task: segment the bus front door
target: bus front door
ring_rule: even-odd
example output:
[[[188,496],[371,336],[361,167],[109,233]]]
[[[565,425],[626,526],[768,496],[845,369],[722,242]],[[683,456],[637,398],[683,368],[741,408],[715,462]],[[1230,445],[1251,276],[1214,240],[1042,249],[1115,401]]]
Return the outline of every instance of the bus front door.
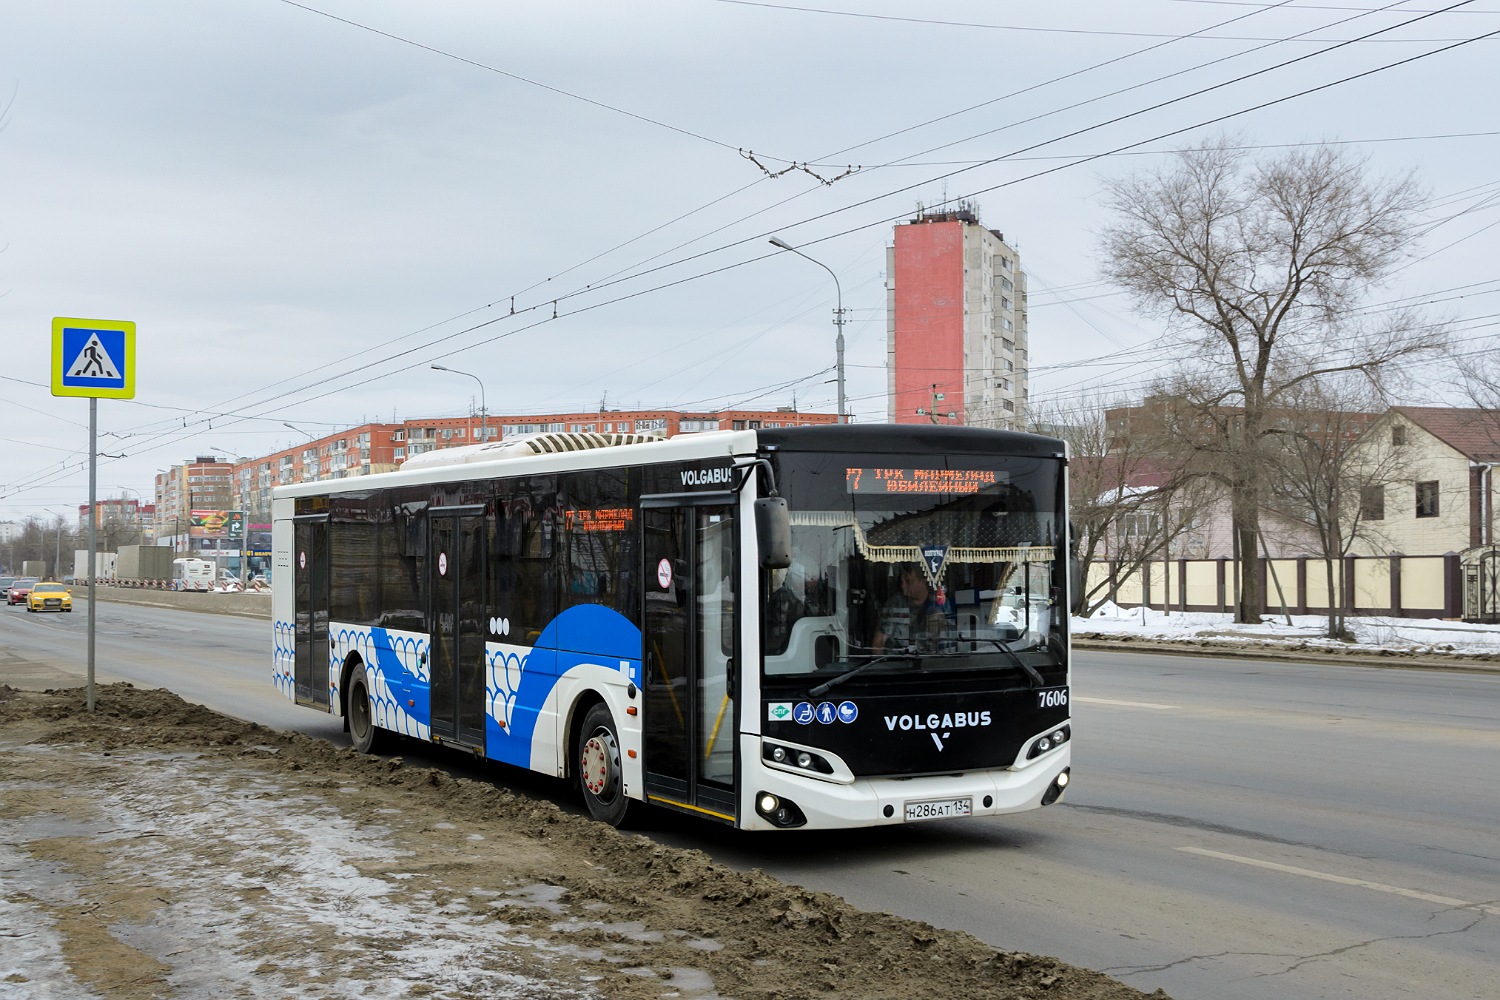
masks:
[[[294,581],[295,622],[294,627],[294,665],[295,699],[297,704],[328,709],[330,705],[330,672],[328,632],[330,592],[330,576],[329,521],[325,514],[296,519],[294,523],[295,560]]]
[[[484,581],[485,521],[482,507],[430,510],[429,606],[431,731],[434,738],[482,751],[485,738],[485,650]]]
[[[648,800],[728,822],[736,821],[735,758],[737,748],[735,708],[737,634],[735,623],[735,548],[734,507],[725,502],[680,506],[656,506],[643,503],[643,621],[645,790]]]

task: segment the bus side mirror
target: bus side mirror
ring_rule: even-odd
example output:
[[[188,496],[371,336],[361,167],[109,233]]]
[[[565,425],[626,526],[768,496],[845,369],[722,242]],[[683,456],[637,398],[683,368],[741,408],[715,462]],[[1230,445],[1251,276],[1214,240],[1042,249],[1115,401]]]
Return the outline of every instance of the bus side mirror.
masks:
[[[1085,583],[1080,559],[1078,555],[1078,530],[1075,522],[1069,517],[1068,524],[1068,542],[1070,613],[1074,615],[1081,615],[1086,607]]]
[[[1086,605],[1086,600],[1081,562],[1076,554],[1069,554],[1069,566],[1070,610],[1073,615],[1082,615]]]
[[[786,500],[780,497],[755,499],[754,508],[760,566],[765,569],[785,569],[791,566],[791,537],[789,512]]]

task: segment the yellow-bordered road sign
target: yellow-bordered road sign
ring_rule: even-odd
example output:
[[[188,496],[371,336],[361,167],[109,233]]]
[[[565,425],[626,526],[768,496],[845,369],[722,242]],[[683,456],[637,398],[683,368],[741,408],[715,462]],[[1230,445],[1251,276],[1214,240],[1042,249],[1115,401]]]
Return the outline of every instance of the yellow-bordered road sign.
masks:
[[[135,322],[57,317],[52,322],[52,395],[64,396],[129,399],[135,396]]]

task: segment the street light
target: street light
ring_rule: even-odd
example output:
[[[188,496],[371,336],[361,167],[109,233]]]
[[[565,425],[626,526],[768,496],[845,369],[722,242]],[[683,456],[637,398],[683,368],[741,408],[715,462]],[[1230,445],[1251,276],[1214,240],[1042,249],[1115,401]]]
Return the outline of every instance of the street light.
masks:
[[[297,432],[306,435],[310,441],[316,440],[316,437],[306,430],[295,426],[285,421],[282,425]]]
[[[836,371],[838,402],[838,423],[848,423],[845,408],[844,350],[845,344],[843,328],[845,323],[842,302],[841,286],[834,271],[825,264],[809,256],[777,237],[773,237],[768,241],[775,247],[792,252],[818,265],[828,272],[835,282],[837,298],[837,307],[835,311],[835,323],[837,328],[836,349]]]
[[[473,379],[479,384],[481,395],[481,443],[487,442],[487,427],[484,383],[478,376],[471,373],[454,369],[438,364],[433,364],[429,366],[434,370],[443,371],[465,375]]]

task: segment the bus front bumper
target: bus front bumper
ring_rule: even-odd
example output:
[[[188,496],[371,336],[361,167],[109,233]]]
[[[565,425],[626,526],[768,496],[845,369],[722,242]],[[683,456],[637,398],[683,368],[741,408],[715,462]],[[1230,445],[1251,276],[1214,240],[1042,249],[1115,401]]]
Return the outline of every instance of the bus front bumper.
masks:
[[[894,825],[937,819],[1009,814],[1035,809],[1058,800],[1070,777],[1071,743],[1016,768],[909,778],[857,778],[851,784],[820,780],[766,766],[755,756],[747,755],[740,825],[744,829],[769,830],[790,828],[831,829]]]

